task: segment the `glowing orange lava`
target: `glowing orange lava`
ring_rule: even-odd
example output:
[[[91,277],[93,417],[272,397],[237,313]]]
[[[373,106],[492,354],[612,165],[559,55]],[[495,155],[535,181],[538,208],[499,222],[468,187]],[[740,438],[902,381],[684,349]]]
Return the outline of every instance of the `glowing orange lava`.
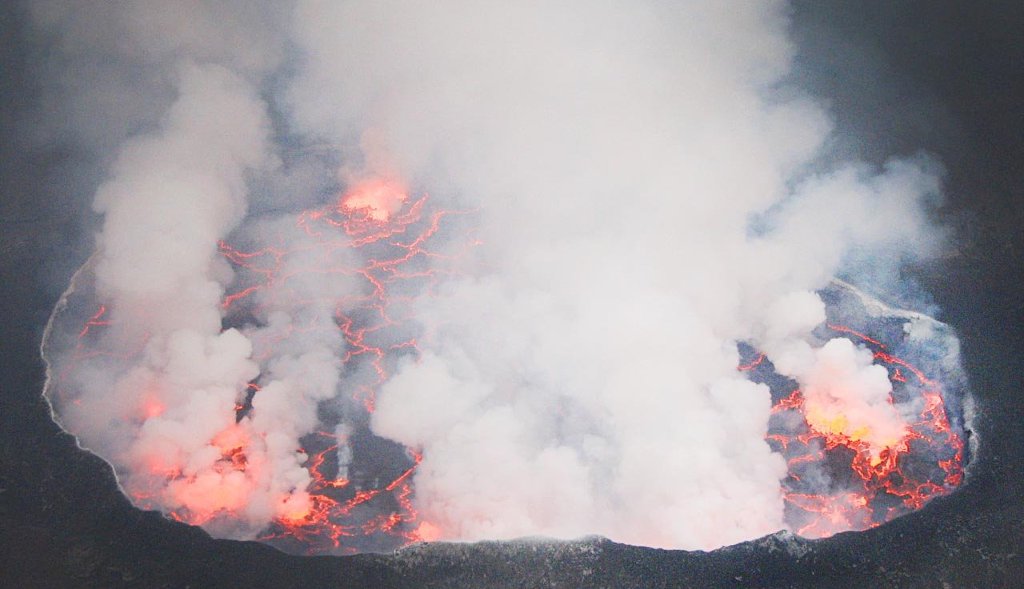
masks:
[[[916,367],[886,352],[884,344],[844,326],[829,325],[832,330],[854,337],[874,349],[874,360],[888,367],[890,380],[895,384],[916,386],[923,407],[900,435],[881,437],[873,436],[872,425],[862,414],[856,423],[847,416],[824,407],[811,407],[798,389],[776,402],[772,410],[775,416],[797,411],[803,418],[803,429],[776,428],[767,435],[768,442],[788,460],[789,474],[784,486],[788,512],[800,523],[795,530],[801,536],[817,538],[848,530],[862,530],[879,525],[897,516],[919,508],[932,498],[949,492],[962,481],[963,442],[951,428],[938,383],[928,379]],[[836,468],[835,463],[847,464],[853,481],[845,491],[814,492],[818,469]],[[906,378],[905,371],[913,375],[913,382]]]
[[[166,411],[166,405],[159,397],[157,393],[153,392],[149,392],[144,394],[139,413],[144,420],[152,419],[161,415]]]
[[[368,412],[374,411],[376,390],[388,377],[388,359],[400,354],[419,354],[416,337],[390,335],[401,331],[408,318],[396,311],[395,302],[406,303],[410,292],[428,290],[445,271],[446,262],[458,261],[428,250],[428,243],[441,229],[444,218],[464,212],[427,209],[427,195],[410,201],[403,183],[386,179],[371,179],[356,184],[341,197],[339,204],[302,212],[297,219],[297,227],[312,239],[312,245],[298,246],[287,244],[244,252],[221,242],[221,254],[252,279],[251,283],[225,296],[224,307],[231,314],[238,305],[256,305],[254,295],[288,296],[287,283],[299,272],[335,273],[360,279],[366,287],[334,300],[333,322],[325,328],[338,330],[346,342],[341,358],[345,367],[367,369],[372,379],[354,383],[348,394]],[[383,545],[394,547],[424,538],[412,500],[411,478],[422,457],[412,449],[405,451],[412,465],[387,482],[369,487],[337,474],[337,451],[344,441],[323,430],[307,437],[307,468],[313,480],[306,493],[279,505],[275,524],[261,539],[278,543],[298,542],[307,552],[354,552],[361,539],[381,537],[390,538]],[[312,253],[318,253],[321,266],[297,271],[291,260]],[[352,256],[333,256],[333,252],[362,251],[362,265],[352,265]],[[260,389],[257,384],[238,415],[243,416]],[[256,342],[256,351],[273,349],[275,341]],[[324,325],[292,325],[295,330],[325,329]],[[440,531],[428,525],[426,535],[438,538]]]
[[[415,536],[419,538],[422,541],[428,542],[438,540],[442,535],[442,531],[436,526],[427,521],[422,521],[416,529]]]
[[[370,179],[358,183],[342,196],[340,203],[342,211],[355,217],[361,217],[379,223],[385,223],[402,208],[408,198],[406,188],[398,181],[386,179]]]
[[[458,271],[461,253],[437,252],[429,246],[451,217],[466,212],[431,209],[426,194],[411,200],[403,183],[388,179],[368,179],[353,186],[336,203],[297,214],[294,231],[305,237],[299,245],[284,238],[245,250],[221,241],[219,251],[240,277],[221,303],[224,317],[239,324],[255,324],[263,306],[280,302],[295,306],[309,296],[290,286],[306,276],[344,276],[358,285],[329,303],[325,318],[293,321],[284,335],[253,335],[254,361],[267,362],[282,339],[294,333],[328,330],[345,341],[337,352],[344,373],[364,375],[341,385],[365,419],[374,410],[376,393],[399,357],[418,355],[421,335],[410,324],[408,302],[432,289],[439,279]],[[800,428],[771,426],[766,441],[788,461],[789,475],[784,484],[787,515],[792,515],[798,534],[814,537],[875,526],[950,490],[962,481],[962,442],[950,426],[939,386],[911,364],[886,352],[886,345],[848,327],[831,325],[832,329],[872,348],[876,362],[888,368],[890,381],[902,387],[914,387],[922,402],[918,416],[900,432],[882,431],[871,422],[815,403],[796,390],[777,400],[772,410],[775,417],[797,416]],[[349,448],[345,435],[321,430],[303,435],[295,452],[312,481],[306,487],[277,497],[265,507],[274,520],[259,538],[294,552],[321,553],[357,552],[368,545],[386,550],[417,541],[444,538],[444,531],[432,522],[421,520],[413,505],[412,478],[423,457],[416,448],[406,448],[385,475],[369,477],[350,472],[338,452]],[[155,447],[140,459],[157,485],[125,487],[138,506],[160,509],[175,520],[201,526],[217,519],[244,519],[253,486],[270,468],[261,457],[267,441],[251,427],[263,386],[258,381],[240,385],[234,399],[222,409],[234,423],[197,442],[209,467],[200,473],[182,457]],[[99,347],[100,333],[112,323],[106,307],[102,306],[82,325],[74,361],[114,354]],[[144,423],[173,413],[157,387],[140,391],[136,405],[125,408],[126,416]],[[817,469],[834,468],[837,461],[847,470],[854,484],[840,491],[821,493],[811,484]],[[756,355],[738,368],[752,375],[771,368],[765,355]],[[146,338],[128,355],[141,357]],[[465,250],[479,243],[467,239]]]
[[[294,321],[283,335],[253,335],[254,361],[269,361],[279,340],[297,332],[331,331],[342,336],[345,346],[337,351],[344,370],[364,375],[343,389],[365,413],[373,412],[377,388],[388,378],[389,361],[419,352],[415,329],[407,329],[408,302],[418,293],[429,290],[442,275],[455,271],[461,256],[478,242],[469,240],[461,253],[442,255],[429,249],[429,244],[448,218],[465,212],[429,209],[427,195],[411,200],[402,181],[375,177],[355,184],[333,204],[299,213],[294,226],[308,238],[298,243],[288,239],[246,251],[221,241],[220,253],[238,271],[238,285],[222,298],[223,315],[252,323],[262,306],[284,301],[293,307],[304,301],[290,286],[304,275],[343,275],[360,284],[331,302],[333,313],[325,320]],[[419,519],[412,503],[412,476],[422,457],[413,448],[405,451],[406,466],[396,457],[399,470],[383,478],[349,478],[337,454],[348,440],[324,431],[305,434],[296,453],[312,480],[307,488],[288,491],[266,506],[274,520],[260,538],[292,551],[345,553],[369,549],[389,550],[414,541],[441,537],[440,529]],[[243,385],[226,411],[235,421],[198,444],[188,457],[172,446],[157,444],[135,451],[131,459],[143,465],[147,477],[127,478],[125,487],[135,503],[143,508],[159,509],[175,520],[201,526],[217,521],[244,521],[254,489],[271,473],[264,457],[268,441],[251,426],[263,385],[258,381]],[[104,349],[103,332],[115,323],[107,306],[102,306],[82,324],[69,366],[62,368],[57,394],[80,406],[70,376],[80,363],[109,356],[131,367],[143,357],[148,334],[131,351],[114,353]],[[126,418],[143,424],[167,418],[170,408],[158,385],[140,392],[133,407],[126,407]],[[173,417],[157,427],[172,427]]]

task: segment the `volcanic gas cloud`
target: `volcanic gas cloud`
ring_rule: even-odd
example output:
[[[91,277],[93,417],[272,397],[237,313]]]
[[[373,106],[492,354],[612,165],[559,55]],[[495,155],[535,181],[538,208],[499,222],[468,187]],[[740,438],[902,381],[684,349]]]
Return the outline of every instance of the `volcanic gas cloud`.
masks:
[[[77,2],[35,1],[33,19],[54,45],[53,87],[71,98],[55,128],[100,154],[106,177],[95,189],[94,208],[102,220],[95,249],[55,313],[43,347],[51,375],[46,393],[58,421],[87,448],[109,461],[132,502],[225,537],[263,539],[291,552],[387,551],[416,540],[600,535],[639,545],[709,549],[789,528],[810,538],[878,525],[955,488],[962,480],[963,446],[959,402],[965,392],[955,336],[943,325],[921,314],[892,310],[860,291],[901,295],[900,269],[937,253],[944,233],[927,220],[940,191],[936,164],[921,156],[874,165],[831,158],[829,114],[795,85],[784,2],[417,2],[405,1],[190,2],[186,11],[153,0],[82,10]]]

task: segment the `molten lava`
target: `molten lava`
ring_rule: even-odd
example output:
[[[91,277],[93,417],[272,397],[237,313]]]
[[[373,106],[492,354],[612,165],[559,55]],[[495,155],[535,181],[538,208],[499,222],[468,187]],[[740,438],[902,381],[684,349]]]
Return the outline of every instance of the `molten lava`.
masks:
[[[357,382],[349,392],[368,414],[374,411],[376,389],[388,379],[389,363],[404,354],[417,354],[417,339],[402,328],[407,320],[395,306],[434,284],[445,257],[427,249],[427,244],[440,229],[443,219],[458,212],[427,209],[427,195],[410,202],[403,184],[393,180],[373,179],[356,184],[339,199],[338,204],[304,212],[297,217],[297,226],[314,241],[313,249],[322,253],[323,266],[308,271],[344,274],[361,278],[365,286],[361,294],[347,295],[334,302],[334,319],[330,328],[339,330],[346,342],[341,357],[344,369],[372,374],[370,381]],[[355,547],[343,546],[343,538],[358,537],[359,546],[366,546],[367,538],[386,550],[421,539],[420,530],[430,530],[428,523],[420,521],[412,504],[411,477],[422,457],[410,448],[406,452],[410,465],[392,478],[368,487],[343,476],[337,452],[347,442],[326,431],[306,436],[307,467],[312,479],[306,495],[292,495],[280,505],[275,525],[261,538],[287,548],[296,542],[309,553],[355,551]],[[236,305],[262,291],[271,291],[291,278],[290,258],[307,254],[284,245],[243,252],[222,242],[221,254],[257,281],[225,297],[224,305],[230,315]],[[361,265],[351,266],[351,257],[332,260],[331,251],[357,251]],[[256,349],[273,347],[276,342],[257,342]],[[253,405],[250,396],[245,407]]]
[[[237,286],[221,301],[225,318],[239,326],[258,322],[260,306],[275,298],[302,299],[289,285],[303,275],[341,275],[354,278],[362,286],[330,303],[330,318],[289,324],[288,330],[331,330],[341,334],[345,346],[337,351],[344,374],[370,375],[341,382],[364,421],[374,410],[376,393],[400,357],[417,356],[422,335],[410,324],[408,302],[430,290],[442,274],[456,272],[460,254],[434,252],[429,245],[449,217],[465,213],[430,209],[428,196],[411,199],[400,181],[373,178],[356,184],[332,205],[303,212],[295,218],[296,229],[309,238],[299,245],[282,242],[243,250],[222,241],[219,252],[238,272]],[[930,498],[950,491],[962,481],[963,443],[950,426],[939,385],[909,363],[886,352],[886,345],[848,327],[831,325],[829,329],[872,349],[876,364],[885,367],[893,387],[888,406],[878,409],[828,401],[842,396],[826,388],[805,396],[801,390],[773,391],[775,400],[766,441],[789,462],[789,476],[783,481],[787,520],[800,535],[819,538],[839,531],[865,529],[922,506]],[[284,492],[267,507],[274,521],[259,538],[293,552],[330,553],[392,549],[414,541],[444,538],[444,530],[419,517],[413,505],[413,475],[423,456],[414,448],[399,450],[388,470],[373,476],[349,471],[347,460],[354,446],[346,434],[321,431],[305,434],[294,454],[308,472],[310,482],[296,492]],[[172,519],[202,526],[217,519],[245,519],[253,486],[267,477],[269,466],[263,459],[270,441],[253,426],[265,384],[258,379],[243,385],[221,408],[231,424],[196,442],[201,448],[186,462],[181,456],[155,448],[142,457],[157,485],[125,486],[138,506],[163,509]],[[113,324],[103,306],[83,324],[75,354],[76,362],[103,355],[99,334]],[[126,408],[129,418],[146,424],[171,412],[156,386],[140,391],[137,407]],[[738,368],[755,380],[769,380],[774,369],[764,354],[754,354]],[[253,342],[253,360],[264,362],[283,336],[266,336]],[[902,406],[917,406],[916,416],[893,428],[896,400]],[[820,480],[843,481],[842,485],[823,491]]]
[[[888,406],[892,411],[897,398],[902,406],[918,408],[904,429],[894,430],[888,417],[875,412],[861,411],[855,419],[831,406],[810,402],[798,389],[780,397],[773,406],[773,418],[767,438],[772,447],[787,459],[789,473],[784,482],[787,519],[799,535],[813,538],[829,536],[840,531],[868,529],[923,506],[929,499],[949,492],[962,482],[963,441],[952,429],[943,404],[941,388],[914,366],[886,352],[884,344],[845,326],[829,325],[831,331],[854,337],[872,350],[875,362],[886,367],[894,387]],[[821,479],[842,480],[841,473],[847,473],[848,482],[843,488],[819,489]],[[761,355],[742,369],[768,371]],[[796,413],[799,419],[786,418]]]
[[[380,179],[369,179],[356,184],[340,199],[340,208],[347,214],[355,218],[361,218],[371,222],[380,223],[385,223],[402,208],[408,198],[406,190],[402,184],[394,180]]]
[[[440,230],[445,219],[463,212],[430,209],[425,195],[411,201],[402,183],[387,179],[370,179],[354,185],[333,204],[296,215],[295,228],[308,237],[302,244],[282,243],[243,250],[222,241],[219,253],[238,270],[238,287],[225,294],[222,303],[224,317],[241,325],[258,323],[259,307],[276,297],[299,298],[289,285],[306,274],[350,276],[362,284],[331,303],[333,317],[290,325],[288,330],[332,330],[343,337],[344,345],[337,351],[344,372],[363,376],[345,382],[354,407],[363,407],[363,424],[374,409],[376,390],[387,378],[392,365],[402,356],[418,354],[416,330],[406,326],[410,299],[431,287],[443,272],[452,272],[460,253],[448,256],[429,250],[427,245]],[[292,552],[314,553],[389,550],[420,539],[441,537],[439,529],[419,518],[412,504],[412,476],[422,457],[411,448],[374,473],[349,473],[341,457],[350,441],[335,433],[322,431],[305,434],[294,454],[308,472],[310,482],[303,488],[286,492],[261,509],[273,514],[273,523],[260,538]],[[195,440],[197,450],[187,457],[173,446],[156,444],[137,451],[131,461],[146,464],[146,477],[126,478],[124,487],[139,507],[162,510],[173,520],[205,526],[216,521],[245,520],[254,500],[253,490],[272,476],[265,457],[272,441],[254,425],[265,383],[258,380],[245,384],[218,412],[234,418],[212,420],[232,423],[211,433],[207,440]],[[125,318],[113,319],[104,305],[82,324],[71,360],[58,377],[57,394],[69,402],[80,405],[72,375],[86,363],[109,356],[131,366],[143,358],[147,336],[127,356],[104,349],[103,332]],[[157,383],[138,392],[136,406],[125,408],[125,418],[146,427],[173,427],[174,416]],[[254,335],[254,361],[267,362],[285,335]]]

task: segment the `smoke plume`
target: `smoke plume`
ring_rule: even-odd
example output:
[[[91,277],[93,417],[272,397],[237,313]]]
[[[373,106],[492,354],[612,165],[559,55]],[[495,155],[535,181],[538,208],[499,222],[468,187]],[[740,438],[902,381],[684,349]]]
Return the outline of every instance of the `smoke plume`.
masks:
[[[81,337],[54,338],[49,355],[72,393],[50,395],[58,419],[83,445],[111,462],[132,499],[229,537],[254,538],[269,527],[310,520],[317,510],[309,435],[336,435],[339,479],[347,478],[357,431],[396,442],[416,455],[409,496],[423,537],[464,540],[597,534],[641,545],[709,549],[787,528],[782,485],[788,464],[766,441],[773,406],[769,388],[740,371],[742,342],[764,352],[779,374],[798,382],[809,422],[867,443],[876,458],[907,434],[911,414],[891,402],[888,372],[849,338],[821,339],[826,305],[818,294],[836,276],[869,276],[875,284],[898,285],[900,267],[933,254],[943,236],[927,219],[939,191],[938,166],[926,158],[894,159],[881,168],[829,159],[830,121],[826,107],[793,85],[793,55],[785,2],[636,2],[297,1],[289,3],[195,2],[184,9],[159,2],[124,2],[87,12],[56,0],[33,3],[37,25],[55,37],[65,66],[53,66],[55,87],[73,92],[51,130],[114,153],[93,205],[103,220],[87,281],[103,311],[88,324],[106,351],[83,360]],[[430,287],[389,286],[390,307],[373,307],[412,343],[376,363],[353,364],[370,349],[351,324],[382,291],[365,270],[381,268],[380,252],[342,247],[344,222],[314,225],[357,210],[363,224],[397,223],[422,194],[457,226],[432,233],[429,253],[407,234],[380,240],[407,251]]]

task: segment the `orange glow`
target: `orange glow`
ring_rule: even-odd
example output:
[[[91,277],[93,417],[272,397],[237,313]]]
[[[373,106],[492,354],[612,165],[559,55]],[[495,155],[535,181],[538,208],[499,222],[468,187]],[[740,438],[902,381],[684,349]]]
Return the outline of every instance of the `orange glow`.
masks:
[[[227,455],[236,450],[241,449],[248,445],[249,441],[248,433],[238,424],[234,424],[218,433],[211,441],[211,444],[221,450],[222,454]]]
[[[145,396],[141,406],[141,414],[144,419],[150,419],[158,417],[164,413],[166,409],[166,405],[161,400],[155,393],[147,393]]]
[[[428,210],[428,195],[410,200],[404,184],[390,179],[370,179],[354,185],[336,205],[301,212],[296,226],[312,239],[313,245],[296,248],[275,247],[243,252],[222,241],[219,247],[224,258],[256,280],[224,298],[224,308],[250,304],[253,293],[273,293],[292,277],[291,256],[307,257],[312,250],[320,255],[324,265],[308,271],[354,276],[365,282],[365,292],[337,299],[332,325],[290,325],[289,330],[330,329],[340,331],[345,343],[342,365],[358,367],[371,375],[371,382],[353,388],[351,397],[369,413],[374,410],[376,389],[388,379],[387,360],[397,354],[419,354],[418,341],[408,335],[390,340],[384,337],[393,326],[397,334],[410,318],[393,310],[391,294],[393,288],[428,290],[443,276],[461,260],[431,251],[429,245],[448,216],[467,214],[463,211]],[[412,478],[422,456],[410,449],[408,454],[413,464],[388,482],[380,481],[369,487],[351,481],[337,462],[339,446],[348,442],[322,430],[302,440],[307,457],[306,467],[312,480],[302,502],[290,497],[277,508],[275,523],[261,539],[285,542],[298,541],[310,552],[347,552],[341,541],[347,537],[383,538],[402,545],[418,540],[419,517],[413,505]],[[361,265],[353,264],[351,255],[334,256],[334,252],[373,248]],[[245,446],[246,439],[231,439],[227,432],[218,438],[218,447]],[[258,347],[273,348],[277,341],[256,342]],[[467,250],[480,242],[469,240]],[[256,399],[260,394],[258,386],[252,392]],[[403,294],[401,309],[409,298]]]
[[[806,402],[804,411],[807,423],[813,430],[829,438],[837,439],[842,444],[847,445],[854,442],[863,442],[867,444],[873,454],[877,456],[883,450],[894,447],[904,438],[883,436],[869,423],[853,423],[846,415],[839,413],[833,407]]]
[[[180,475],[181,467],[176,464],[160,457],[151,455],[145,459],[145,464],[148,471],[155,475],[170,478],[175,478]]]
[[[424,542],[430,542],[438,540],[442,537],[442,530],[428,521],[421,521],[414,533],[415,537]]]
[[[378,388],[389,378],[390,359],[419,356],[419,343],[408,328],[407,300],[433,288],[444,275],[458,273],[460,258],[437,253],[431,242],[447,218],[466,211],[431,210],[427,195],[411,199],[400,181],[373,178],[354,185],[335,203],[300,213],[295,224],[308,240],[293,248],[281,243],[246,252],[221,241],[220,253],[245,280],[221,301],[226,312],[246,313],[264,297],[309,296],[288,288],[289,281],[304,273],[350,277],[360,285],[330,303],[326,321],[291,324],[284,335],[255,337],[253,358],[262,364],[283,339],[295,333],[327,329],[343,338],[342,367],[370,375],[368,382],[349,391],[354,401],[372,413]],[[950,427],[939,386],[913,366],[886,352],[884,344],[844,326],[829,326],[875,349],[876,363],[889,367],[891,381],[922,388],[923,408],[902,435],[883,434],[872,420],[815,404],[796,390],[775,402],[771,414],[798,424],[794,430],[770,431],[765,441],[785,458],[790,471],[784,491],[787,512],[798,512],[805,521],[793,526],[802,536],[819,537],[850,529],[865,529],[893,517],[886,513],[875,517],[871,504],[883,494],[896,515],[947,492],[962,481],[962,442]],[[446,535],[440,525],[421,519],[414,505],[414,475],[423,457],[414,449],[407,449],[408,462],[379,480],[348,471],[338,452],[347,442],[331,433],[315,432],[301,438],[310,484],[269,498],[274,520],[263,533],[263,540],[300,545],[311,553],[342,552],[363,538],[392,545],[437,540]],[[217,433],[208,443],[220,453],[213,466],[201,475],[189,475],[182,456],[143,457],[156,482],[132,496],[136,504],[171,510],[167,516],[199,526],[215,518],[240,518],[260,480],[262,440],[251,430],[250,413],[258,411],[259,384],[241,385],[233,409],[237,422]],[[811,479],[806,469],[819,468],[838,455],[849,469],[854,489],[830,494],[803,493],[799,482]],[[938,477],[913,479],[900,469],[911,443],[936,449]],[[159,416],[168,409],[156,392],[131,410],[148,418]],[[81,336],[91,342],[110,323],[102,306],[83,328]],[[752,375],[772,363],[758,354],[737,368]],[[311,257],[319,261],[314,268],[305,263]],[[397,291],[406,299],[395,305]],[[403,334],[388,339],[389,330]],[[467,249],[479,241],[469,240]]]
[[[297,214],[296,229],[310,238],[299,245],[279,243],[252,250],[237,249],[225,241],[218,242],[221,255],[243,277],[236,290],[225,293],[221,303],[224,314],[250,315],[262,297],[289,297],[290,305],[303,303],[289,283],[305,274],[346,276],[363,283],[331,303],[332,314],[289,325],[285,333],[254,337],[253,360],[262,363],[271,358],[279,342],[295,333],[329,330],[344,337],[341,365],[370,375],[369,381],[351,390],[352,399],[372,413],[377,388],[388,379],[389,361],[403,355],[418,356],[418,341],[402,326],[409,322],[408,302],[419,293],[430,291],[441,278],[456,273],[465,255],[481,241],[467,237],[463,251],[444,254],[431,250],[432,241],[449,217],[469,212],[429,208],[427,194],[411,200],[405,184],[392,178],[372,178],[355,184],[335,202]],[[355,550],[344,539],[392,548],[441,535],[437,526],[422,523],[413,504],[413,478],[422,456],[409,448],[409,463],[384,479],[350,480],[346,464],[340,464],[339,448],[349,441],[326,432],[309,433],[297,441],[308,458],[303,464],[311,479],[306,488],[296,488],[264,498],[268,464],[263,441],[253,431],[252,424],[259,411],[260,382],[243,383],[225,410],[232,412],[235,422],[218,431],[206,444],[199,464],[191,464],[175,446],[148,448],[149,454],[136,457],[146,475],[128,483],[126,489],[135,504],[148,509],[162,509],[170,519],[199,526],[215,521],[245,520],[251,501],[271,501],[272,519],[260,539],[293,549],[297,545],[310,553],[345,553]],[[108,308],[102,305],[81,327],[74,362],[113,352],[103,349],[102,332],[115,323]],[[156,388],[140,392],[139,400],[127,409],[127,419],[150,419],[175,408]],[[145,350],[145,340],[135,350],[115,354],[137,357]],[[392,305],[392,292],[401,291],[398,305]]]
[[[951,429],[938,384],[909,363],[884,351],[885,345],[846,326],[828,325],[832,330],[854,337],[873,349],[876,362],[888,368],[890,380],[894,385],[913,386],[924,404],[916,419],[909,419],[903,429],[894,432],[883,415],[867,410],[860,411],[855,418],[835,406],[808,399],[798,390],[778,400],[772,408],[772,415],[797,413],[802,416],[804,429],[771,430],[765,440],[786,458],[790,473],[784,483],[784,497],[787,503],[787,514],[796,514],[795,533],[808,538],[826,537],[842,531],[868,529],[921,506],[933,497],[947,493],[962,482],[962,441]],[[852,489],[820,495],[809,492],[803,477],[807,469],[826,468],[827,457],[840,448],[854,477]],[[911,452],[911,442],[915,443],[915,479],[902,470],[902,458]],[[873,504],[875,498],[888,497],[878,513]],[[757,369],[760,357],[740,368]],[[925,470],[922,464],[931,460],[931,470]]]
[[[397,212],[402,208],[408,197],[405,187],[397,181],[385,179],[370,179],[358,183],[342,196],[340,203],[343,212],[352,215],[357,215],[378,223],[385,223]]]
[[[299,494],[290,494],[279,503],[277,509],[277,517],[286,525],[300,525],[308,521],[312,511],[312,505],[309,494],[304,493]]]
[[[225,474],[208,472],[198,476],[173,481],[169,488],[172,498],[187,510],[186,520],[192,523],[202,523],[214,517],[220,512],[241,510],[248,502],[252,484],[240,473],[236,472]]]

